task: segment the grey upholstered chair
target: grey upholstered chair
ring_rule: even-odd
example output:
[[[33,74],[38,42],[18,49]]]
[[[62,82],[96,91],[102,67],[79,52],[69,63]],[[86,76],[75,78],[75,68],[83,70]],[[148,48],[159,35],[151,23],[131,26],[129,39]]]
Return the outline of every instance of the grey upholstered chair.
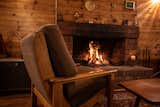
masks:
[[[38,31],[31,34],[25,37],[22,41],[21,45],[22,53],[27,70],[32,82],[33,88],[32,86],[33,100],[33,107],[36,103],[35,102],[37,97],[42,102],[44,106],[49,107],[91,107],[98,102],[105,96],[109,97],[108,98],[108,105],[111,106],[112,79],[113,75],[116,70],[109,70],[105,71],[100,69],[94,69],[89,67],[81,66],[76,66],[72,58],[69,53],[64,41],[63,37],[57,25],[46,25],[38,30]],[[107,91],[103,91],[105,87]]]

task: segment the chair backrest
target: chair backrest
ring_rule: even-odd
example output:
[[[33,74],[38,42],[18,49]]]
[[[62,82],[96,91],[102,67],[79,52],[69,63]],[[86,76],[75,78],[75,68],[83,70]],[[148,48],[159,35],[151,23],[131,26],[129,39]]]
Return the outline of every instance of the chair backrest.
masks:
[[[69,52],[63,36],[58,26],[56,25],[46,25],[42,27],[41,27],[39,31],[43,33],[45,37],[48,50],[50,59],[52,65],[53,71],[54,69],[54,74],[57,76],[63,77],[67,77],[76,75],[77,71],[76,65],[70,53]]]
[[[24,60],[24,62],[26,66],[26,68],[32,82],[32,83],[48,101],[50,100],[43,80],[44,80],[52,76],[53,78],[54,76],[53,72],[49,58],[48,51],[46,43],[45,38],[42,32],[36,32],[31,34],[30,34],[24,38],[23,39],[21,43],[21,49]]]
[[[31,34],[30,34],[24,38],[23,39],[21,43],[21,47],[22,53],[27,70],[32,82],[39,91],[43,94],[45,98],[49,99],[49,96],[44,81],[45,80],[51,77],[60,76],[72,76],[76,74],[76,66],[65,44],[65,42],[63,36],[60,31],[60,30],[57,25],[46,25],[42,27],[38,30],[38,31]]]

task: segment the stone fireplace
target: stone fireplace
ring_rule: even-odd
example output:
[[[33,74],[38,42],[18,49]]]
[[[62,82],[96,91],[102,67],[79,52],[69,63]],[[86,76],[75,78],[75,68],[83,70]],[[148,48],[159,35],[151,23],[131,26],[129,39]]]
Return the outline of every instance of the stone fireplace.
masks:
[[[115,65],[121,65],[128,64],[132,55],[136,56],[137,54],[137,41],[139,32],[138,27],[134,26],[117,25],[103,24],[98,24],[78,23],[64,22],[60,22],[58,23],[63,34],[70,52],[72,54],[73,58],[76,63],[86,64],[85,60],[83,60],[84,56],[84,54],[87,54],[89,49],[89,43],[92,41],[98,44],[99,46],[99,52],[103,54],[106,60],[108,60],[110,64]]]

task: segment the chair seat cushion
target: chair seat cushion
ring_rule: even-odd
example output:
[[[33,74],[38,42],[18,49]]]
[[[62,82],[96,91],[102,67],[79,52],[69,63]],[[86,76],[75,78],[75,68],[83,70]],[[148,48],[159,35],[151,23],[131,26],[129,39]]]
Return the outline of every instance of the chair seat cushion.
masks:
[[[51,62],[53,70],[56,76],[63,76],[67,77],[75,75],[77,70],[76,67],[76,66],[68,50],[64,40],[63,36],[60,31],[60,30],[57,25],[48,25],[43,27],[42,27],[40,31],[42,31],[44,33],[46,41],[49,54],[49,55]]]
[[[64,94],[66,98],[70,103],[72,107],[77,107],[82,104],[97,93],[99,91],[104,88],[105,88],[106,84],[106,77],[95,77],[97,78],[88,79],[80,80],[75,82],[69,83],[64,85]],[[94,69],[90,67],[81,66],[76,68],[78,68],[78,73],[82,73],[87,72],[94,71]]]

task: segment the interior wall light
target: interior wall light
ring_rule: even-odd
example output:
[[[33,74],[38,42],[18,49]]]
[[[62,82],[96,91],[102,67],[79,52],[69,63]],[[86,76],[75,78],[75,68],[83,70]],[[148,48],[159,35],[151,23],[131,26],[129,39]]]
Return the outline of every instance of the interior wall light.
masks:
[[[152,0],[152,3],[155,4],[160,4],[160,0]]]

